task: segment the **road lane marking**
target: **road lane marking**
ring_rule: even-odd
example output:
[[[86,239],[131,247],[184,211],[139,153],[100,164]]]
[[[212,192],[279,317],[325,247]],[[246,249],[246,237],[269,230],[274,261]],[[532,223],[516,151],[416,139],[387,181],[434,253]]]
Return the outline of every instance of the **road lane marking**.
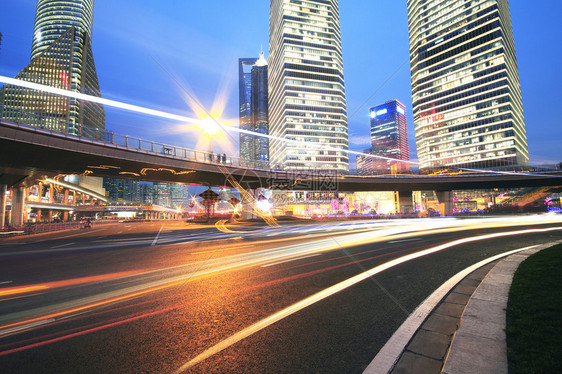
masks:
[[[377,266],[357,275],[319,292],[259,321],[221,341],[195,357],[177,369],[174,373],[179,374],[248,337],[289,316],[312,305],[378,274],[384,271],[409,261],[445,250],[458,245],[483,240],[501,237],[530,233],[535,233],[562,230],[562,227],[553,227],[551,228],[522,230],[507,232],[488,234],[459,239],[420,251],[403,256]]]
[[[151,246],[155,246],[157,243],[159,237],[161,233],[164,226],[163,223],[158,233],[154,239],[151,245]]]
[[[274,262],[276,263],[267,264],[260,266],[263,268],[277,265],[290,262],[308,258],[313,257],[319,256],[322,254],[312,254],[310,255],[297,257],[295,258],[289,259],[282,261]]]
[[[70,242],[72,243],[68,243],[60,245],[50,247],[51,249],[55,249],[64,247],[69,246],[75,244],[75,242]]]
[[[5,284],[9,284],[14,282],[12,281],[2,281],[4,282],[0,282],[0,285]]]

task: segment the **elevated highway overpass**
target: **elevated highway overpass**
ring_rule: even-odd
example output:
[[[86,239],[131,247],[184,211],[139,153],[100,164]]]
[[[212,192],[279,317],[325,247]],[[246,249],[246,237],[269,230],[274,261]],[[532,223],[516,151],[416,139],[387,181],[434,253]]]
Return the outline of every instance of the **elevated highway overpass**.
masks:
[[[225,175],[230,175],[245,188],[253,189],[261,187],[293,190],[344,191],[348,192],[363,191],[394,191],[407,192],[423,190],[446,191],[472,189],[562,186],[562,174],[558,171],[543,173],[465,173],[455,175],[406,175],[382,176],[331,175],[314,171],[284,171],[265,163],[253,163],[236,158],[228,157],[217,162],[216,156],[205,152],[104,132],[99,138],[105,140],[92,140],[0,120],[0,184],[10,186],[31,184],[39,177],[69,174],[83,174],[92,176],[131,179],[155,182],[194,184],[213,186],[230,186]]]

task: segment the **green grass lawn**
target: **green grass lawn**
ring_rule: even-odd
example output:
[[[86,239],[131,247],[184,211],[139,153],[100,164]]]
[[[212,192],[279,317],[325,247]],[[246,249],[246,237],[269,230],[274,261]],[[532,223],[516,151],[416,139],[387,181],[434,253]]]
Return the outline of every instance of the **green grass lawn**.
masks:
[[[544,250],[530,257],[521,264],[515,274],[509,296],[507,311],[507,343],[509,370],[509,374],[536,373],[546,374],[562,373],[562,245],[558,245]]]

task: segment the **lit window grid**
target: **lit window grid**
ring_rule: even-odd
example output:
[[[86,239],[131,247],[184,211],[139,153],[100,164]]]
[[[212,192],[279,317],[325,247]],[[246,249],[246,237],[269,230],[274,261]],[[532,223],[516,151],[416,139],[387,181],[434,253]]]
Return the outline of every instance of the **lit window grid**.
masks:
[[[270,43],[270,71],[280,70],[283,65],[287,63],[294,63],[315,68],[320,65],[309,63],[303,63],[301,59],[318,62],[323,56],[330,55],[336,58],[336,62],[339,66],[343,65],[341,61],[341,39],[338,29],[337,36],[337,40],[334,44],[333,38],[325,38],[317,35],[309,40],[302,40],[305,42],[326,43],[329,45],[337,45],[337,52],[315,48],[319,52],[315,54],[313,48],[309,46],[296,46],[292,44],[281,43],[276,46]],[[295,35],[307,33],[323,32],[329,24],[327,21],[317,17],[310,22],[320,22],[313,26],[306,22],[285,22],[283,26],[270,21],[271,29],[271,39],[280,38],[281,31],[288,32],[294,31]],[[270,95],[270,111],[273,113],[278,112],[282,112],[287,119],[288,126],[301,122],[301,118],[286,116],[287,112],[296,110],[285,108],[287,104],[282,97],[275,98]],[[310,80],[287,77],[280,77],[282,82],[277,81],[270,76],[271,88],[271,92],[277,91],[282,87],[285,92],[290,85],[294,85],[297,81],[305,88],[307,83],[314,84],[314,80]],[[290,144],[284,144],[278,141],[272,141],[272,148],[282,148],[284,155],[272,155],[274,162],[287,159],[285,150],[294,146]],[[309,106],[322,107],[324,103],[313,100],[306,100],[306,96],[302,95],[300,103],[295,101],[295,99],[291,99],[293,107],[297,107],[301,103],[303,108]],[[290,2],[285,1],[285,4],[279,2],[272,4],[271,15],[272,19],[279,16],[283,10],[283,6]],[[324,119],[319,120],[315,119],[309,119],[307,123],[318,124],[327,124],[329,128],[334,123],[345,126],[346,130],[343,134],[347,134],[347,127],[345,115],[343,124],[332,121],[328,122]],[[273,119],[272,124],[272,133],[276,132],[277,136],[287,136],[289,132],[281,126],[278,126]],[[303,139],[311,139],[325,141],[329,143],[335,141],[332,139],[321,139],[318,135],[311,131],[310,137],[292,137],[296,140]],[[285,58],[277,59],[273,58],[275,49],[280,49]],[[330,99],[326,101],[337,101],[342,100],[338,97],[328,97],[331,95],[324,95]],[[327,84],[322,81],[323,88],[335,88],[333,84]],[[293,11],[298,10],[296,5],[292,5],[288,11]],[[305,2],[309,5],[319,5],[312,2]],[[342,97],[344,93],[343,85],[340,90]],[[326,107],[331,107],[331,103],[328,102]],[[333,67],[324,63],[324,67]],[[328,63],[334,62],[333,58]],[[285,39],[291,39],[287,35]],[[310,112],[305,109],[303,112]],[[314,93],[310,95],[314,98]]]
[[[511,81],[511,86],[513,86],[513,82],[514,80],[516,85],[515,94],[512,96],[515,96],[515,106],[519,108],[518,113],[513,116],[517,119],[514,127],[516,128],[518,133],[523,133],[516,137],[516,143],[518,143],[519,147],[524,149],[526,152],[526,140],[524,132],[524,127],[522,119],[522,107],[521,105],[519,85],[514,54],[514,48],[507,48],[508,54],[512,54],[514,58],[507,58],[508,62],[507,64]],[[424,159],[424,156],[419,153],[423,153],[423,148],[422,150],[418,149],[420,160]],[[415,82],[415,78],[419,76],[416,72],[416,75],[413,75],[413,87],[416,86]],[[416,37],[411,37],[412,45],[417,43]],[[411,11],[409,13],[410,17],[410,21],[416,13]],[[412,6],[412,0],[407,4],[410,10]],[[505,44],[513,46],[512,39]],[[420,124],[416,123],[416,133],[418,134],[419,125]],[[507,2],[502,5],[504,11],[507,6]],[[495,3],[495,1],[491,2],[485,2],[488,4]],[[419,114],[417,110],[414,109],[415,114]],[[419,97],[414,92],[414,97]],[[423,2],[418,2],[417,5],[421,4]],[[465,54],[471,51],[465,51],[464,55]],[[511,31],[509,24],[509,31]],[[412,30],[410,30],[412,36]],[[494,155],[488,155],[491,157]],[[478,3],[477,1],[473,3]]]

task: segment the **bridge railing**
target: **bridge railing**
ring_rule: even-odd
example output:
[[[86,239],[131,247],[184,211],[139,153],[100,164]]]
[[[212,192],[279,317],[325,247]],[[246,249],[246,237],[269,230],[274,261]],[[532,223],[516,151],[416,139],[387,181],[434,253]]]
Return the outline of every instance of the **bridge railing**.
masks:
[[[68,120],[58,119],[49,116],[27,111],[0,103],[0,118],[14,125],[34,130],[38,129],[42,131],[88,141],[151,154],[213,164],[224,164],[244,168],[271,171],[283,171],[284,167],[280,164],[275,164],[269,161],[261,161],[249,160],[231,156],[216,154],[148,140],[130,136],[118,134],[112,131],[72,123]],[[335,170],[331,173],[339,176],[343,175],[370,176],[376,175],[381,176],[403,177],[425,175],[431,176],[463,174],[470,174],[470,171],[455,169],[451,172],[446,169],[421,173],[413,171],[407,173],[387,174],[370,174],[365,170],[350,170],[345,173]],[[502,171],[519,172],[538,172],[561,171],[554,166],[550,168],[542,167],[514,167]],[[300,173],[313,175],[319,173],[330,173],[325,170],[306,170],[289,170],[293,173]],[[482,170],[474,173],[482,174]],[[494,169],[488,172],[494,173]]]

